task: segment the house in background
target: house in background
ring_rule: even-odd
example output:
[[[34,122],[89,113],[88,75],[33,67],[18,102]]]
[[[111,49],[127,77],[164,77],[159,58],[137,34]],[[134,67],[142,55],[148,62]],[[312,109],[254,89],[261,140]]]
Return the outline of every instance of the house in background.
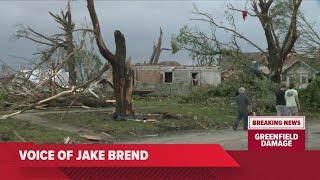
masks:
[[[297,87],[300,88],[306,88],[311,81],[319,74],[320,70],[320,60],[313,57],[306,57],[301,55],[293,54],[289,56],[288,56],[283,65],[281,77],[281,81],[287,84],[288,85],[292,82],[296,83]]]
[[[306,88],[310,83],[320,72],[320,57],[310,55],[302,54],[298,54],[293,51],[287,57],[284,63],[282,68],[281,81],[288,85],[292,82],[296,83],[298,88]],[[232,57],[224,57],[222,62],[220,64],[222,71],[222,79],[225,80],[229,78],[233,74],[237,72],[235,71],[240,71],[246,67],[241,64],[245,64],[250,67],[253,72],[258,72],[263,75],[268,76],[270,73],[267,60],[265,56],[258,52],[252,52],[248,53],[243,53],[243,60],[239,64],[239,60]]]
[[[161,95],[173,95],[186,93],[190,91],[190,87],[202,87],[215,86],[221,83],[221,74],[219,66],[195,66],[181,65],[173,60],[169,62],[163,62],[159,64],[138,64],[134,66],[134,87],[135,91],[144,90],[148,90],[152,91],[156,94]]]

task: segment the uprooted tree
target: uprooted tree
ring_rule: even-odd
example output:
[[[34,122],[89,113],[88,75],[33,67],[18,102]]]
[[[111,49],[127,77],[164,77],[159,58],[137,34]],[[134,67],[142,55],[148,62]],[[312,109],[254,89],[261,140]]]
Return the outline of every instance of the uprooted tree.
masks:
[[[295,44],[299,37],[299,31],[297,26],[299,10],[302,0],[287,0],[287,6],[281,5],[282,1],[276,0],[252,0],[251,3],[252,7],[251,11],[235,9],[230,3],[229,8],[232,12],[239,11],[253,17],[257,17],[263,29],[265,38],[266,38],[267,50],[265,50],[247,37],[238,31],[235,21],[234,14],[227,13],[227,19],[230,23],[228,25],[218,22],[210,13],[202,12],[196,8],[194,14],[199,17],[192,19],[199,21],[208,23],[211,28],[211,32],[207,33],[197,30],[195,32],[186,27],[184,27],[178,36],[173,39],[172,48],[176,51],[180,49],[185,49],[190,51],[194,57],[199,58],[207,59],[220,54],[225,54],[229,55],[241,53],[241,49],[238,41],[241,40],[246,42],[254,47],[267,57],[271,79],[275,82],[279,82],[283,64],[287,56],[292,50],[294,48]],[[231,42],[224,42],[216,37],[216,31],[217,29],[225,31],[232,36]],[[284,15],[286,15],[285,19],[287,23],[287,27],[279,26],[279,19],[284,18]],[[279,7],[285,7],[285,14],[280,11]]]
[[[76,48],[74,37],[75,27],[72,17],[70,1],[68,1],[66,11],[62,10],[61,9],[60,14],[56,14],[49,12],[50,16],[59,24],[60,28],[63,32],[59,34],[55,34],[51,36],[46,35],[42,33],[36,31],[30,27],[23,27],[17,31],[16,37],[20,38],[24,38],[32,41],[40,45],[48,47],[47,49],[42,49],[40,53],[42,57],[42,64],[50,62],[53,55],[59,52],[65,51],[66,56],[70,55],[70,57],[66,63],[67,70],[69,73],[69,78],[68,82],[70,86],[75,86],[77,81],[76,66],[76,62],[74,52]],[[53,70],[57,64],[52,64]]]
[[[114,34],[116,49],[115,54],[110,51],[106,46],[104,42],[103,37],[101,33],[99,21],[95,10],[94,1],[92,0],[87,0],[87,6],[91,19],[93,26],[96,42],[99,50],[101,54],[112,66],[113,78],[114,94],[116,99],[116,107],[115,116],[117,119],[121,119],[134,116],[134,113],[132,107],[132,102],[133,80],[133,72],[130,59],[126,62],[126,47],[125,38],[123,34],[118,30],[115,31]]]
[[[39,46],[39,52],[35,53],[36,57],[31,62],[30,67],[19,71],[14,71],[14,74],[5,76],[1,81],[0,85],[8,88],[5,88],[9,98],[6,108],[11,113],[0,117],[0,119],[5,119],[30,109],[47,107],[48,106],[61,106],[65,107],[80,106],[105,106],[109,105],[102,97],[106,97],[103,95],[99,97],[93,91],[95,87],[95,82],[99,81],[102,74],[109,69],[109,64],[106,62],[103,67],[99,57],[94,54],[93,43],[95,39],[94,36],[90,36],[91,52],[87,46],[87,35],[94,35],[87,32],[94,32],[86,26],[76,30],[73,23],[68,23],[71,27],[66,28],[63,24],[71,13],[70,2],[68,0],[67,12],[61,10],[61,14],[50,14],[58,24],[62,31],[52,35],[41,33],[29,27],[22,26],[16,33],[16,37],[30,40]],[[81,82],[79,79],[76,85],[71,85],[74,83],[74,79],[61,85],[60,77],[64,83],[69,77],[59,75],[64,74],[64,69],[68,69],[71,61],[76,61],[71,63],[73,68],[79,72],[74,78],[80,78],[77,76],[81,75]],[[90,93],[92,96],[86,96]],[[83,72],[85,71],[93,71],[91,72]],[[19,110],[18,113],[14,111]]]

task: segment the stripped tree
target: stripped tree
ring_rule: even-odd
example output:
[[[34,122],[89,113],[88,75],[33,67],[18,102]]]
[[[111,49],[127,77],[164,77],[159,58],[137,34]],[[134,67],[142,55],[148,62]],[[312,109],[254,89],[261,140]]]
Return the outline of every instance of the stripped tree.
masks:
[[[42,49],[40,53],[42,61],[39,65],[50,62],[52,66],[53,71],[59,62],[53,63],[51,58],[55,53],[65,51],[66,56],[70,55],[70,58],[67,63],[67,70],[69,73],[69,85],[72,86],[76,85],[76,81],[77,77],[76,72],[76,65],[75,61],[74,50],[76,49],[75,45],[74,40],[75,25],[72,20],[70,0],[68,2],[66,11],[62,10],[61,9],[60,14],[56,14],[49,12],[50,16],[52,16],[54,20],[58,23],[63,31],[62,33],[51,35],[51,36],[38,32],[30,27],[23,27],[18,30],[16,34],[17,38],[24,38],[32,41],[38,44],[47,47]]]
[[[163,32],[161,26],[160,28],[160,34],[157,42],[154,42],[152,55],[151,56],[149,62],[149,64],[158,64],[160,55],[162,50],[161,46],[162,44],[162,40]]]
[[[194,31],[186,26],[182,28],[179,35],[173,39],[172,44],[173,53],[180,49],[186,49],[191,52],[191,53],[194,58],[207,61],[207,59],[211,60],[214,56],[222,54],[232,55],[241,53],[240,47],[238,41],[241,40],[246,42],[258,50],[267,58],[271,79],[275,82],[279,82],[283,64],[287,56],[292,50],[299,36],[297,24],[299,10],[302,0],[286,0],[287,4],[286,7],[280,4],[284,1],[276,0],[251,0],[252,11],[235,9],[230,3],[228,8],[232,13],[240,10],[244,19],[248,16],[257,17],[263,29],[267,47],[267,51],[256,43],[246,36],[239,32],[235,22],[234,15],[229,12],[226,14],[228,25],[216,20],[211,14],[201,11],[195,7],[195,12],[192,13],[198,16],[192,19],[193,20],[204,22],[209,24],[212,31],[209,36],[204,32],[197,29]],[[215,34],[217,29],[219,29],[231,35],[231,42],[223,42],[223,40],[219,40]],[[280,26],[279,20],[284,20],[289,23],[286,27]],[[280,8],[284,8],[286,13],[284,14]]]
[[[279,34],[276,33],[276,29],[274,28],[274,24],[273,17],[277,15],[272,14],[272,5],[274,2],[273,0],[263,1],[264,0],[259,0],[259,2],[253,1],[252,4],[253,10],[256,15],[259,19],[264,31],[267,42],[268,51],[267,56],[269,64],[269,67],[271,71],[271,78],[276,82],[280,82],[280,76],[282,72],[282,68],[284,61],[289,53],[291,52],[298,38],[297,21],[297,17],[299,8],[301,4],[302,0],[292,0],[290,4],[291,16],[290,23],[288,28],[283,38],[279,37]]]
[[[126,62],[126,47],[125,38],[123,34],[118,30],[115,31],[114,34],[116,49],[115,53],[112,53],[107,47],[104,42],[102,34],[101,35],[100,25],[95,9],[93,0],[87,0],[87,6],[91,19],[94,31],[96,42],[99,50],[102,56],[111,64],[113,73],[113,79],[114,93],[116,100],[116,106],[115,117],[118,119],[124,119],[127,117],[131,117],[135,115],[132,108],[132,102],[133,80],[133,72],[130,59]]]
[[[65,41],[67,54],[71,54],[74,50],[75,49],[74,42],[73,33],[75,29],[75,25],[72,20],[72,15],[71,10],[70,1],[68,1],[67,10],[65,13],[62,9],[60,14],[61,15],[57,14],[56,15],[50,12],[49,11],[50,14],[55,20],[58,23],[62,26],[61,29],[65,32],[64,37],[65,35]],[[67,63],[69,75],[69,85],[73,86],[76,85],[77,76],[76,71],[76,67],[75,56],[73,55],[68,63]]]

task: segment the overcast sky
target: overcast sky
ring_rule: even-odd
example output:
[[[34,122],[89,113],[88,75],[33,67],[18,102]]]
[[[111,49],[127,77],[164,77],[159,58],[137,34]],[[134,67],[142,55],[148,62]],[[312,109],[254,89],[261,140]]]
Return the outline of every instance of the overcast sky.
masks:
[[[135,62],[142,62],[150,57],[153,43],[159,36],[159,26],[163,28],[164,32],[163,47],[170,47],[170,39],[173,34],[177,34],[179,30],[183,25],[187,24],[193,26],[197,24],[189,19],[194,17],[191,13],[193,10],[193,2],[200,9],[211,13],[218,19],[224,20],[224,13],[227,3],[231,2],[236,8],[243,9],[245,5],[245,0],[236,0],[230,1],[224,0],[190,1],[165,1],[157,0],[149,1],[145,0],[133,1],[122,1],[96,0],[95,3],[97,13],[100,20],[101,27],[107,46],[114,50],[113,30],[117,29],[121,30],[126,37],[127,49],[127,55],[132,57]],[[58,32],[55,22],[49,16],[48,11],[57,13],[66,6],[66,1],[60,0],[36,0],[34,1],[0,0],[0,59],[12,66],[18,67],[24,64],[24,60],[12,57],[12,55],[24,57],[30,59],[36,51],[36,46],[32,42],[25,40],[13,40],[12,37],[17,29],[15,25],[22,24],[33,27],[36,31],[43,32],[49,35]],[[248,36],[249,38],[263,47],[265,47],[265,39],[259,23],[255,18],[249,17],[244,23],[240,13],[236,20],[240,32]],[[320,4],[319,0],[304,0],[302,4],[302,10],[309,21],[316,21],[320,16]],[[72,3],[73,17],[77,24],[84,21],[85,17],[90,22],[86,6],[86,2],[78,0]],[[175,60],[185,64],[190,64],[192,61],[187,52],[181,52],[177,54],[173,55],[168,52],[163,52],[159,60]],[[242,44],[243,50],[248,51],[255,51],[255,49],[246,44]],[[199,26],[204,30],[208,27],[202,24]],[[221,33],[220,38],[229,38]]]

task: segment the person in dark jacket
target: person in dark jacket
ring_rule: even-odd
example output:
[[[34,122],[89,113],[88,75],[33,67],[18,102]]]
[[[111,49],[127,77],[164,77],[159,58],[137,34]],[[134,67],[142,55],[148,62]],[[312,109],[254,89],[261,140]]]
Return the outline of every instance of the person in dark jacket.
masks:
[[[245,88],[241,87],[240,86],[239,91],[238,89],[239,94],[236,99],[237,104],[238,108],[237,116],[232,126],[233,130],[237,131],[238,125],[241,119],[243,119],[243,129],[246,130],[248,129],[248,107],[250,104],[249,100],[245,93]]]
[[[277,116],[287,116],[288,112],[287,114],[287,109],[285,97],[286,85],[285,83],[281,83],[279,89],[275,92],[276,100],[276,104]]]

